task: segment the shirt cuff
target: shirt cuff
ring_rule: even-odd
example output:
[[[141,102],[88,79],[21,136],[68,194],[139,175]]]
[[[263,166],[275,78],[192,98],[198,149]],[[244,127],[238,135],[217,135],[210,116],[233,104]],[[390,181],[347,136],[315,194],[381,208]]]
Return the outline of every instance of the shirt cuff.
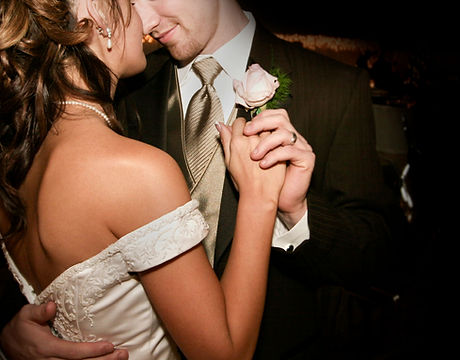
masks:
[[[292,252],[306,240],[309,240],[310,236],[310,232],[308,224],[308,209],[304,215],[296,225],[289,230],[287,228],[278,217],[276,218],[272,241],[272,247],[280,248],[288,252]]]

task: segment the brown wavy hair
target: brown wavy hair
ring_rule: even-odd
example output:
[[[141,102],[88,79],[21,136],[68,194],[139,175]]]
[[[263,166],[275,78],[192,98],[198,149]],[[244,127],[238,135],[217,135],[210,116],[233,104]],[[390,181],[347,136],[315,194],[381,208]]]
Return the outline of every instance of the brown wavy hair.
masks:
[[[116,120],[111,95],[111,71],[84,43],[90,36],[94,24],[89,18],[77,22],[72,10],[74,0],[0,0],[0,195],[0,204],[7,213],[10,226],[8,233],[2,235],[6,240],[22,232],[26,227],[25,206],[19,194],[19,190],[44,139],[54,122],[63,112],[62,102],[68,97],[99,103],[112,119],[115,126],[114,130],[121,133],[122,129]],[[121,9],[117,0],[105,0],[110,6],[114,23],[124,25]],[[86,84],[87,89],[77,88],[68,75],[69,66],[75,67]]]

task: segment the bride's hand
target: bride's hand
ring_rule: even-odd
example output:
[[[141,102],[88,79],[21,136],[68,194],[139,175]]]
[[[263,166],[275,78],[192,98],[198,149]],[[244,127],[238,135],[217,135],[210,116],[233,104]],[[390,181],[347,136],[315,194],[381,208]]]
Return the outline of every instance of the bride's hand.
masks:
[[[261,198],[278,202],[279,194],[283,185],[285,176],[286,166],[285,162],[276,165],[268,169],[262,169],[259,164],[259,161],[255,161],[250,158],[250,153],[258,144],[261,138],[265,137],[267,134],[262,133],[258,135],[247,136],[242,133],[246,122],[243,118],[237,118],[231,127],[221,123],[217,125],[220,135],[225,155],[225,163],[227,168],[230,172],[235,183],[241,195],[247,194],[255,199],[259,194]]]

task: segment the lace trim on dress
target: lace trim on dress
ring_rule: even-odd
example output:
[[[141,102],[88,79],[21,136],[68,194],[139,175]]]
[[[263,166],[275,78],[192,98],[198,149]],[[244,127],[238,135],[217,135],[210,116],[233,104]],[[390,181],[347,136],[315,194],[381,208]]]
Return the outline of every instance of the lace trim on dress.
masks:
[[[131,272],[143,271],[159,265],[181,254],[201,242],[207,233],[208,227],[198,209],[198,201],[192,200],[184,205],[145,225],[122,237],[96,255],[67,269],[54,280],[37,296],[33,289],[22,275],[9,255],[5,245],[2,240],[2,247],[8,262],[9,268],[20,285],[23,292],[31,303],[39,304],[52,300],[57,304],[58,311],[54,323],[56,330],[67,339],[78,341],[95,341],[100,340],[94,336],[84,336],[80,333],[78,323],[85,320],[90,322],[92,327],[93,317],[91,307],[110,288],[132,277]]]
[[[13,276],[18,283],[22,293],[27,299],[30,303],[34,303],[36,299],[36,295],[33,288],[22,275],[21,273],[7,251],[6,246],[4,242],[0,236],[1,245],[3,252],[7,261],[8,267]]]

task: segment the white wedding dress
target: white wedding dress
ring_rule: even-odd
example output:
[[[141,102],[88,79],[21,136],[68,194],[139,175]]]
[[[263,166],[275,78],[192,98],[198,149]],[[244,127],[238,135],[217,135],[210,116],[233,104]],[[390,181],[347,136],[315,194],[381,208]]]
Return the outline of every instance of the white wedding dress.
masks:
[[[65,339],[79,342],[105,340],[112,342],[116,347],[128,349],[131,360],[158,359],[179,359],[176,347],[163,328],[160,320],[152,307],[141,283],[135,274],[159,265],[194,247],[206,236],[208,228],[198,208],[198,201],[192,200],[186,204],[142,227],[124,236],[98,254],[69,268],[61,274],[43,291],[38,296],[22,275],[9,255],[2,240],[2,247],[11,271],[20,285],[23,293],[31,304],[40,304],[52,300],[57,304],[57,314],[53,324],[53,329],[57,335]]]

